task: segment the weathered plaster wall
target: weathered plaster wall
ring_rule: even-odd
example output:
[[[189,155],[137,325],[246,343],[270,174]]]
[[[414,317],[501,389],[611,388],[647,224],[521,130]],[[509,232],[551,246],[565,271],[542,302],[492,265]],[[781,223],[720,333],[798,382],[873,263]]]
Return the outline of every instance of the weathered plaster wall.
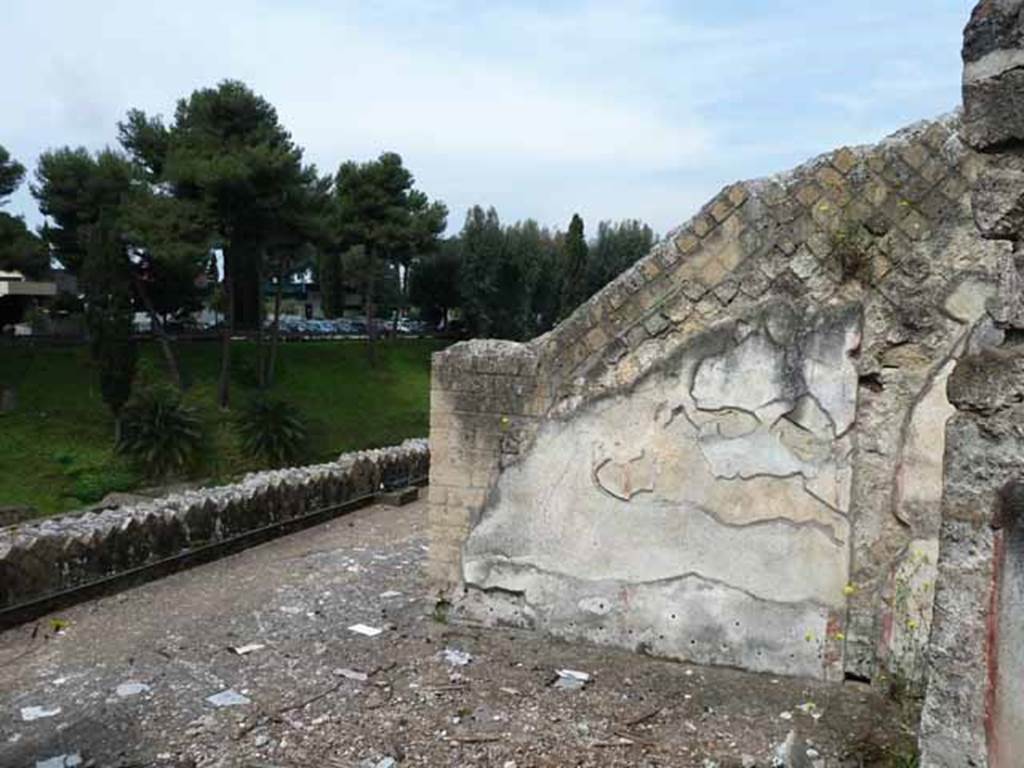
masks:
[[[431,429],[431,572],[468,617],[536,626],[559,635],[621,645],[672,657],[823,677],[897,675],[920,681],[930,618],[939,529],[945,420],[952,414],[943,383],[972,333],[984,336],[998,265],[1008,246],[981,240],[973,223],[969,191],[978,160],[961,142],[958,116],[915,125],[874,147],[840,149],[780,177],[732,185],[555,330],[527,344],[481,341],[456,345],[434,357]]]
[[[0,529],[0,609],[7,609],[111,576],[269,525],[298,518],[313,511],[373,494],[385,488],[403,487],[426,476],[429,470],[429,451],[425,440],[409,440],[398,446],[344,454],[332,463],[254,473],[235,484],[180,493],[139,505],[92,513],[62,516]]]

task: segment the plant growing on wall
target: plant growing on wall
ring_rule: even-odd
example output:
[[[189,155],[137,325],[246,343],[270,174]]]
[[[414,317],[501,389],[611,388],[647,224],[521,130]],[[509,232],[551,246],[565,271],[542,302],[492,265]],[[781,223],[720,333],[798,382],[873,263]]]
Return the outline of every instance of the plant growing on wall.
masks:
[[[871,235],[860,222],[850,221],[841,226],[833,235],[831,244],[833,257],[837,260],[843,283],[854,279],[865,280],[870,277],[871,263],[870,249],[871,245]]]

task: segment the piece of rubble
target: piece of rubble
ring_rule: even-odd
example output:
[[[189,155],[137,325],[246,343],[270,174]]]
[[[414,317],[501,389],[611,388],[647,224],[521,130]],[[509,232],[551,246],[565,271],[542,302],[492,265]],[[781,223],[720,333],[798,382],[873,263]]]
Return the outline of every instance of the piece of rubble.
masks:
[[[83,764],[83,760],[79,752],[70,754],[63,754],[35,762],[35,768],[75,768]]]
[[[116,695],[121,698],[125,698],[135,696],[147,692],[152,688],[148,685],[140,682],[132,681],[128,681],[117,686],[115,690]]]
[[[797,735],[796,731],[791,730],[787,735],[785,741],[777,746],[774,753],[772,764],[773,768],[813,768],[813,764],[808,756],[805,741]]]
[[[219,708],[251,704],[251,700],[247,697],[231,689],[228,689],[207,697],[206,701]]]
[[[584,672],[568,669],[556,670],[557,677],[554,683],[554,687],[567,690],[576,690],[584,688],[590,680],[590,675]]]
[[[359,764],[359,768],[396,768],[397,764],[397,760],[393,757],[389,756],[385,756],[379,760],[375,760],[371,758],[364,760]]]
[[[397,507],[404,506],[417,500],[419,496],[419,489],[415,487],[405,487],[380,493],[377,500],[384,506]]]
[[[473,659],[472,655],[467,652],[458,649],[450,648],[446,648],[439,654],[444,662],[451,666],[467,666]]]
[[[30,706],[21,708],[20,712],[23,721],[28,722],[36,720],[55,716],[62,711],[61,707]]]
[[[232,647],[229,649],[238,655],[245,655],[262,649],[266,647],[264,644],[258,643],[251,643],[245,645]]]
[[[374,637],[382,633],[383,629],[360,623],[358,623],[348,627],[347,629],[352,632],[369,637]]]
[[[336,668],[332,671],[334,675],[343,677],[347,679],[359,682],[365,682],[369,679],[367,674],[350,668]]]

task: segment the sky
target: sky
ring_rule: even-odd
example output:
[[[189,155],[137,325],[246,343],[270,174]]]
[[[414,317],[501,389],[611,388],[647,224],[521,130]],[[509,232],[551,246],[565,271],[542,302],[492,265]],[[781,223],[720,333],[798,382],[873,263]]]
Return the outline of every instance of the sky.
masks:
[[[974,0],[696,0],[619,2],[410,0],[350,2],[346,0],[180,0],[148,3],[135,0],[1,0],[6,73],[0,92],[0,143],[31,170],[43,150],[71,144],[96,150],[116,143],[116,123],[132,107],[170,118],[178,98],[225,79],[240,79],[275,105],[282,122],[322,173],[334,172],[345,159],[365,160],[396,150],[414,174],[419,188],[449,206],[449,231],[456,232],[473,204],[495,207],[504,222],[528,218],[562,229],[577,211],[593,232],[599,220],[643,219],[661,234],[684,221],[725,184],[784,170],[835,146],[873,142],[911,122],[948,112],[960,104],[960,37]],[[25,184],[6,208],[36,226],[43,221]]]

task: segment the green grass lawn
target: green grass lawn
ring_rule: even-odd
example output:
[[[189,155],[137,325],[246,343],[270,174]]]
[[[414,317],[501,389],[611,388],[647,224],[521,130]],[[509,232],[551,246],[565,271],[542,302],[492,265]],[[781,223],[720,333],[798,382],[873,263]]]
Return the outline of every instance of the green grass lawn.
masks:
[[[0,505],[29,505],[45,516],[95,502],[111,491],[130,490],[147,484],[113,448],[113,422],[100,397],[96,377],[85,346],[35,347],[0,345],[0,381],[17,381],[19,406],[13,414],[0,415]],[[286,342],[279,346],[277,379],[272,393],[297,405],[309,422],[312,439],[310,461],[327,461],[343,451],[394,444],[408,437],[427,436],[429,419],[429,357],[443,345],[433,340],[398,340],[378,343],[377,366],[370,368],[363,341]],[[203,479],[221,483],[258,467],[239,452],[232,413],[215,407],[220,345],[214,342],[185,342],[177,346],[189,388],[185,400],[199,411],[209,436],[210,451],[200,473]],[[232,403],[242,404],[256,393],[255,344],[235,341],[232,348]],[[148,342],[142,345],[136,387],[166,383],[167,377],[158,346]]]

